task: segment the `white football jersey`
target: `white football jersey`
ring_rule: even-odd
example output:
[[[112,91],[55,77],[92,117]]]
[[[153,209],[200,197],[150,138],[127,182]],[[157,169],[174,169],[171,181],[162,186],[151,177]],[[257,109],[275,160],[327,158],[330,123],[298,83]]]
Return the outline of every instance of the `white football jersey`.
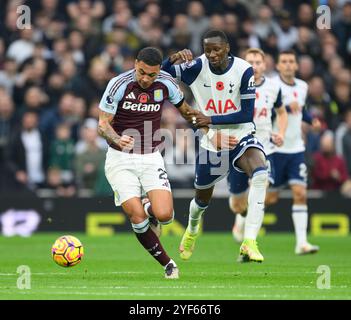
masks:
[[[256,94],[255,105],[254,122],[256,126],[256,133],[255,135],[264,147],[266,155],[274,153],[276,149],[276,145],[272,143],[271,136],[273,128],[272,123],[272,112],[273,108],[280,108],[282,105],[281,93],[280,84],[276,80],[268,78],[264,78],[262,83],[259,85],[256,84]]]
[[[196,108],[204,114],[208,116],[218,116],[229,115],[241,111],[241,100],[250,99],[255,99],[255,86],[252,68],[248,62],[238,57],[229,56],[230,62],[226,70],[220,74],[216,74],[210,67],[209,62],[204,53],[198,58],[190,62],[172,66],[172,69],[168,68],[163,69],[170,73],[178,79],[189,85],[196,101]],[[219,125],[211,125],[211,128],[221,130],[226,134],[236,136],[239,140],[251,133],[255,132],[255,126],[253,122],[246,123]],[[205,134],[201,140],[201,146],[208,150],[218,152]]]
[[[277,152],[282,153],[297,153],[305,151],[305,147],[302,135],[302,108],[305,107],[306,100],[307,94],[308,86],[306,82],[300,79],[294,78],[294,85],[290,85],[285,82],[279,77],[275,78],[279,82],[282,92],[282,101],[285,106],[289,106],[292,102],[297,101],[301,109],[297,114],[288,113],[288,124],[287,129],[285,135],[284,143],[281,147],[277,147]],[[274,124],[274,128],[276,128],[276,121]]]

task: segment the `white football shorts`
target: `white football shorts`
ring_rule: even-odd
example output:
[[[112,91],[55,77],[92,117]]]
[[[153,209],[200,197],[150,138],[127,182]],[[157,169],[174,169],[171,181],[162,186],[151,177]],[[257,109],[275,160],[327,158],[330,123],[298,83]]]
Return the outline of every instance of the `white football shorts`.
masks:
[[[141,197],[151,190],[159,189],[171,191],[170,185],[165,168],[164,161],[162,155],[157,151],[153,153],[145,154],[131,154],[119,151],[109,147],[106,155],[105,170],[105,175],[115,194],[115,202],[116,206],[120,206],[124,202],[129,199],[135,197]]]

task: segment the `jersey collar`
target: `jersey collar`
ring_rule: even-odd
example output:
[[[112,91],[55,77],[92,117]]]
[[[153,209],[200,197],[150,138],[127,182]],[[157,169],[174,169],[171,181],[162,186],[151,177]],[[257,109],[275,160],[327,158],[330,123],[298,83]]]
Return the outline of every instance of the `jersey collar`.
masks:
[[[260,87],[265,83],[266,79],[263,75],[262,78],[261,76],[262,81],[259,85],[257,84],[254,86],[259,87]]]
[[[228,57],[229,61],[229,63],[227,67],[223,72],[219,72],[212,68],[211,64],[208,62],[209,63],[209,67],[212,73],[216,74],[217,75],[221,75],[226,73],[232,66],[234,62],[234,57],[233,55],[229,53]]]
[[[282,79],[283,78],[279,75],[280,80],[285,84],[292,87],[296,85],[296,82],[295,79],[293,84],[288,83]]]

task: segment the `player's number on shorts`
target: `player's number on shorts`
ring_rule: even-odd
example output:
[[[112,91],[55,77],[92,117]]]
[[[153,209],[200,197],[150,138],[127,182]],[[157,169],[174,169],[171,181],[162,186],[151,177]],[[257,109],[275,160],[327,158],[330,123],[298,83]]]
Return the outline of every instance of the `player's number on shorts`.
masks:
[[[253,142],[253,144],[258,144],[258,142],[257,138],[251,138],[246,141],[241,142],[240,145],[241,147],[245,147],[249,142]]]
[[[163,168],[159,168],[158,171],[159,173],[160,171],[159,178],[159,179],[164,180],[168,180],[167,173]]]
[[[301,163],[299,167],[299,174],[301,178],[305,181],[307,180],[307,168],[306,164],[302,163]]]

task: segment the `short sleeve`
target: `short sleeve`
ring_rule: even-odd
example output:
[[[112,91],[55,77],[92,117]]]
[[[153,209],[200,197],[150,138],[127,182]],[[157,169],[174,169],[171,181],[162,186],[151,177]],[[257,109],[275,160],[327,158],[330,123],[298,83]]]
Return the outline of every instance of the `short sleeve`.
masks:
[[[111,79],[107,86],[99,104],[99,107],[102,111],[113,114],[116,114],[117,108],[119,102],[123,98],[124,92],[126,88],[126,83],[121,82],[119,78],[120,77],[116,77],[112,79]]]

